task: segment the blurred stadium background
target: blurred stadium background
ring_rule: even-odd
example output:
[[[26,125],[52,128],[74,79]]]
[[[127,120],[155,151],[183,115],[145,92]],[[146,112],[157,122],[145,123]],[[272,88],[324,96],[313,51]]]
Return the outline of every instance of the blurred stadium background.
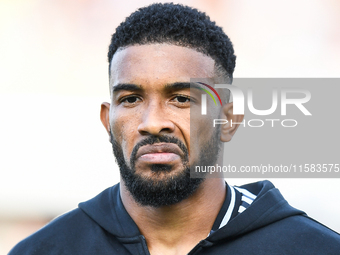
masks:
[[[0,254],[5,254],[19,241],[41,227],[54,217],[77,206],[79,202],[87,200],[106,188],[118,182],[119,176],[107,135],[99,120],[100,103],[109,100],[106,55],[110,37],[119,23],[133,11],[152,2],[148,0],[109,1],[81,0],[0,0],[0,175]],[[237,57],[236,77],[340,77],[340,2],[336,0],[280,0],[276,1],[264,0],[249,1],[243,0],[185,0],[176,2],[192,6],[204,11],[223,28],[233,42]],[[303,210],[316,219],[339,232],[340,228],[339,179],[275,179],[272,180],[291,204]],[[228,183],[239,184],[257,180],[233,179]]]

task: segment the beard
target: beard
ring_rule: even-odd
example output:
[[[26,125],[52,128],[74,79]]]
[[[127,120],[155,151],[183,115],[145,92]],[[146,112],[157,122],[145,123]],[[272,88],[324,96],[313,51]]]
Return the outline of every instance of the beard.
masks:
[[[114,138],[111,131],[111,141],[115,158],[120,170],[121,177],[124,182],[127,189],[137,203],[143,206],[149,206],[157,208],[163,206],[172,205],[178,203],[187,198],[194,193],[205,179],[205,175],[203,178],[190,178],[190,174],[189,155],[188,150],[184,144],[178,139],[172,136],[167,135],[159,136],[155,136],[151,135],[135,145],[131,154],[129,167],[125,160],[122,148]],[[167,164],[153,164],[150,168],[152,172],[156,175],[164,174],[163,178],[158,179],[150,177],[146,177],[136,173],[135,165],[137,150],[144,145],[151,145],[156,143],[171,143],[175,144],[183,151],[182,162],[183,168],[177,174],[171,174],[172,166]],[[216,163],[220,147],[219,136],[220,138],[220,129],[216,129],[211,138],[200,150],[200,154],[197,161],[192,163],[193,168],[195,165],[206,166],[213,165]]]

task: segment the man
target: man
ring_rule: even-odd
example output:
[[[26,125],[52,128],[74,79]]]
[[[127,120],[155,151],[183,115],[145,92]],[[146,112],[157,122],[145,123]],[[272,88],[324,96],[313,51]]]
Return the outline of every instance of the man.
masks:
[[[201,107],[201,83],[191,81],[203,78],[209,86],[219,83],[230,83],[235,65],[235,57],[231,42],[221,29],[203,13],[191,8],[173,4],[155,4],[138,10],[125,20],[116,30],[108,50],[111,103],[103,103],[101,109],[101,120],[108,133],[121,174],[121,182],[88,201],[80,204],[78,208],[59,217],[31,236],[19,243],[9,254],[194,254],[340,254],[340,235],[311,219],[302,212],[289,206],[276,188],[268,181],[260,182],[237,187],[228,186],[222,178],[190,178],[190,168],[196,165],[204,166],[222,164],[222,142],[229,142],[236,131],[237,126],[224,125],[220,128],[208,129],[206,120],[193,113]],[[223,105],[212,109],[211,116],[241,122],[242,116],[233,114],[233,105],[228,101],[229,95],[221,92]]]

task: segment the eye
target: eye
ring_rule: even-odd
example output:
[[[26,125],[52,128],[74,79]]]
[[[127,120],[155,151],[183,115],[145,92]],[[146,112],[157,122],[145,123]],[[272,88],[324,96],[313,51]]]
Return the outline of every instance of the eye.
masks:
[[[190,102],[190,98],[185,96],[177,96],[173,99],[176,99],[174,100],[180,103],[189,103]]]
[[[139,97],[135,96],[130,96],[123,98],[121,101],[121,103],[126,104],[134,104],[141,100]]]

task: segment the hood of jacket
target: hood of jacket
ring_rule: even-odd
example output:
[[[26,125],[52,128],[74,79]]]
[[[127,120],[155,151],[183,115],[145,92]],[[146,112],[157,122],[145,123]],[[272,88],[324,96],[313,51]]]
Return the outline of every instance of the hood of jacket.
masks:
[[[226,238],[234,238],[288,217],[296,215],[304,215],[305,213],[290,206],[278,190],[270,181],[261,181],[255,183],[239,186],[250,191],[257,196],[251,205],[243,212],[228,222],[229,223],[209,236],[206,240],[212,243],[221,241]],[[137,226],[125,209],[120,197],[120,193],[119,184],[105,190],[91,200],[79,204],[79,208],[89,216],[94,221],[108,232],[124,242],[131,242],[140,240],[141,236]]]

